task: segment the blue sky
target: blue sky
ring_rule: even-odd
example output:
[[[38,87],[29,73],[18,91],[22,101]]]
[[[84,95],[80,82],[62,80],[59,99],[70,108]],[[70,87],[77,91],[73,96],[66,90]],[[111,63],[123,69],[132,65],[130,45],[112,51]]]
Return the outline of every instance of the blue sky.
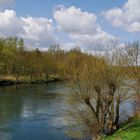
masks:
[[[120,43],[123,43],[128,41],[139,40],[140,32],[140,0],[78,0],[0,0],[0,27],[1,31],[0,36],[2,37],[15,36],[24,38],[27,45],[33,48],[37,47],[43,49],[47,49],[51,45],[55,44],[59,44],[63,46],[63,48],[71,48],[75,46],[81,47],[84,50],[94,51],[94,46],[100,44],[104,45],[108,44],[113,40],[114,41],[119,39]]]
[[[94,12],[95,13],[100,14],[102,11],[107,10],[113,7],[121,7],[127,0],[93,0],[17,0],[14,5],[13,7],[17,12],[18,15],[23,16],[31,15],[32,16],[36,16],[47,17],[52,18],[52,15],[53,7],[59,5],[63,5],[67,7],[74,6],[75,6],[82,9],[84,11]]]

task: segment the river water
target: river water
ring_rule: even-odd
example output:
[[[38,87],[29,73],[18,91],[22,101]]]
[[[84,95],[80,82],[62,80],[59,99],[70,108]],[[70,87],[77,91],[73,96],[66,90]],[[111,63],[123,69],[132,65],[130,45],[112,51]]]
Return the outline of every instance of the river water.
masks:
[[[29,85],[21,85],[17,88],[13,86],[9,87],[1,87],[0,90],[0,140],[73,140],[75,139],[68,136],[67,136],[65,131],[67,127],[67,123],[64,116],[65,97],[64,94],[66,94],[66,87],[64,84],[60,83],[49,83],[51,84]],[[121,116],[125,118],[126,117],[124,111],[128,110],[131,112],[131,108],[130,104],[126,103],[127,104],[122,105],[121,110],[122,115]]]
[[[16,87],[6,87],[0,88],[0,140],[71,140],[73,139],[69,137],[65,134],[65,130],[67,126],[65,122],[65,119],[63,114],[64,98],[63,94],[65,93],[65,89],[64,84],[58,83],[50,83],[52,84],[42,85],[23,85],[19,87],[15,88]]]

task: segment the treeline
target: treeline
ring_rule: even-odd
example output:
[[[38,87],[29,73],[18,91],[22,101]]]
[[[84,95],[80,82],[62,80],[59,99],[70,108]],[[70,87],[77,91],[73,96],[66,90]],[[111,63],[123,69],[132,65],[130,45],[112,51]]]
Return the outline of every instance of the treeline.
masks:
[[[84,63],[93,57],[93,56],[81,52],[79,48],[75,48],[69,51],[65,51],[61,49],[60,49],[59,45],[55,45],[50,47],[47,51],[41,51],[38,49],[32,50],[28,50],[25,45],[23,39],[20,39],[11,37],[9,38],[0,38],[0,74],[1,78],[8,77],[13,77],[17,82],[20,78],[33,80],[39,78],[45,78],[46,80],[53,77],[62,78],[67,78],[72,75],[78,75],[82,69],[82,67],[86,64]]]

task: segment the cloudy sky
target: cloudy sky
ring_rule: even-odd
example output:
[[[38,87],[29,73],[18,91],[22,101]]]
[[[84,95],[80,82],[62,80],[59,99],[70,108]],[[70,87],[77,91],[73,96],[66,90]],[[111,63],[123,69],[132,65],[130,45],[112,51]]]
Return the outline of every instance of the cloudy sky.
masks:
[[[47,49],[51,45],[57,44],[61,44],[65,49],[69,49],[73,47],[81,47],[85,51],[94,51],[95,46],[104,45],[108,44],[113,41],[118,40],[122,43],[127,41],[140,40],[140,0],[77,0],[0,0],[0,37],[16,36],[24,39],[27,46],[34,48]]]

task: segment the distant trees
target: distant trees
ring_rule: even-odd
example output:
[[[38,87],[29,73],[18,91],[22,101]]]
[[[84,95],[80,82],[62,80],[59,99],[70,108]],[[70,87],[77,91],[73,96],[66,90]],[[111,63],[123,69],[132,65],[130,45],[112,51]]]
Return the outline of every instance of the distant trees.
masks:
[[[12,74],[16,77],[17,80],[19,76],[18,77],[19,70],[21,73],[21,70],[20,70],[22,67],[22,63],[20,62],[22,55],[20,54],[24,45],[24,43],[22,39],[18,40],[17,38],[12,38],[2,39],[1,37],[0,41],[0,45],[1,47],[0,52],[0,56],[1,70],[1,74],[7,75]]]
[[[55,45],[50,47],[47,51],[41,51],[38,49],[31,50],[27,50],[23,39],[19,39],[15,37],[11,37],[9,38],[0,38],[0,74],[3,78],[5,76],[14,77],[15,81],[18,82],[21,78],[25,78],[33,80],[38,79],[45,79],[47,80],[51,78],[65,78],[65,79],[69,78],[69,76],[77,73],[80,72],[81,66],[80,66],[83,62],[83,60],[90,56],[80,51],[80,49],[75,48],[75,49],[68,51],[67,52],[61,49],[59,45]]]

